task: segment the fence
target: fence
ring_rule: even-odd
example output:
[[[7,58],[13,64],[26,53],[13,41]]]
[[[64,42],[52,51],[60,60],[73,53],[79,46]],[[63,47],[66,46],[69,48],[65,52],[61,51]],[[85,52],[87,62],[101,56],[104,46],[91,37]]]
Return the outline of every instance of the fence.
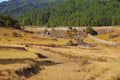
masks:
[[[109,41],[100,39],[93,36],[89,34],[87,35],[93,40],[97,42],[101,43],[112,46],[118,46],[118,44],[114,42]]]

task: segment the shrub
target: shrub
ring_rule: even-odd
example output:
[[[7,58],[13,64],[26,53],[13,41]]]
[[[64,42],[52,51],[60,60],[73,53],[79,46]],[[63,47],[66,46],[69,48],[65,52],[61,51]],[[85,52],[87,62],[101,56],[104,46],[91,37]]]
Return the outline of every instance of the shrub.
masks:
[[[73,40],[72,42],[71,40],[65,45],[70,46],[74,46]]]
[[[90,63],[89,58],[85,57],[81,57],[80,59],[81,63],[81,65],[85,65]]]
[[[4,33],[3,36],[8,36],[8,34]]]
[[[15,37],[22,37],[21,34],[17,33],[18,32],[14,32],[11,34]]]
[[[9,38],[7,41],[11,42],[11,40]]]
[[[92,35],[97,35],[97,33],[93,28],[89,27],[87,27],[86,30],[86,32]]]
[[[70,26],[67,28],[72,31],[74,29]]]
[[[72,38],[72,32],[71,31],[67,31],[67,36],[70,38]]]
[[[77,32],[77,29],[75,28],[72,29],[73,32]]]
[[[45,33],[48,32],[47,27],[44,31]]]

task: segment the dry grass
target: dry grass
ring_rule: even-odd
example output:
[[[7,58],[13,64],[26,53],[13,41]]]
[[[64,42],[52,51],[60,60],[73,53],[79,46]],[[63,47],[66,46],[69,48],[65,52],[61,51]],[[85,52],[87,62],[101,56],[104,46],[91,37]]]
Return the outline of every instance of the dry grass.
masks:
[[[78,58],[77,59],[77,64],[78,62],[80,66],[81,65],[78,69],[77,67],[78,70],[77,70],[81,76],[80,75],[79,80],[102,80],[100,79],[105,80],[118,80],[119,78],[120,70],[119,66],[120,66],[119,62],[120,60],[120,49],[118,48],[109,47],[103,46],[98,46],[93,48],[89,48],[83,49],[79,47],[73,47],[59,48],[55,48],[43,46],[39,46],[41,47],[35,47],[39,49],[39,50],[43,50],[54,53],[55,54],[61,54],[62,56],[69,57],[72,59]],[[77,78],[75,79],[71,79],[73,80],[77,80]],[[71,67],[73,66],[75,65],[71,65]],[[67,76],[67,73],[66,74]]]
[[[23,67],[29,66],[29,64],[33,64],[35,59],[38,57],[33,53],[39,52],[38,51],[43,53],[50,54],[52,54],[51,53],[55,55],[58,54],[62,56],[65,57],[69,58],[71,61],[70,63],[48,67],[48,72],[47,70],[43,71],[43,74],[42,76],[46,76],[47,75],[43,75],[46,74],[48,75],[46,79],[43,80],[65,80],[69,79],[74,80],[119,80],[120,78],[120,63],[119,65],[120,57],[120,48],[118,47],[112,47],[101,45],[99,45],[99,43],[93,41],[89,38],[84,38],[85,43],[86,42],[95,44],[95,47],[87,48],[81,48],[80,46],[74,47],[57,47],[39,46],[33,46],[31,49],[27,48],[29,51],[16,50],[8,49],[0,49],[0,67],[1,67],[0,71],[9,69],[12,70],[17,70]],[[51,40],[50,41],[49,37],[44,37],[37,34],[31,34],[27,33],[17,30],[11,30],[3,28],[0,28],[0,46],[20,46],[24,47],[25,45],[24,46],[25,43],[36,44],[65,44],[70,40],[64,39],[58,39],[57,41]],[[119,43],[120,43],[120,37],[118,37],[110,39],[108,38],[110,34],[113,35],[119,33],[120,29],[118,28],[113,28],[114,30],[115,31],[111,33],[107,33],[96,36],[96,37],[107,40],[113,41]],[[15,37],[11,34],[14,32],[16,32],[22,35],[22,37]],[[34,39],[33,37],[38,37],[38,39]],[[58,60],[58,57],[56,57],[55,60]],[[39,76],[35,76],[38,77],[42,74],[40,72]],[[32,78],[32,80],[34,79],[38,79],[36,78]],[[64,73],[67,75],[62,74],[60,73]],[[59,59],[61,59],[61,58],[59,55]],[[53,75],[56,74],[56,76]],[[67,70],[66,68],[67,66]]]
[[[49,37],[45,37],[38,34],[32,34],[23,32],[19,30],[12,30],[4,28],[0,28],[0,33],[1,31],[0,36],[0,45],[5,45],[3,46],[7,45],[8,46],[17,44],[21,45],[26,43],[35,44],[51,44],[49,43],[58,44],[64,44],[68,42],[70,40],[62,39],[58,39],[57,41],[53,40],[49,40],[51,39]],[[11,34],[14,32],[18,33],[23,37],[15,37]],[[37,37],[37,39],[35,38],[33,37]]]
[[[0,67],[3,67],[0,69],[7,68],[5,69],[10,68],[14,68],[12,69],[23,66],[24,64],[25,66],[27,62],[28,64],[34,61],[32,61],[33,58],[33,60],[37,57],[34,53],[27,51],[17,50],[7,49],[3,49],[1,50],[0,48]],[[10,67],[11,65],[13,67]],[[9,64],[10,66],[8,66]],[[13,65],[14,64],[16,65]]]
[[[0,80],[25,80],[31,76],[38,73],[40,70],[40,66],[36,63],[35,59],[38,57],[33,53],[28,51],[17,50],[7,49],[3,49],[1,50],[0,51]]]
[[[0,59],[17,59],[15,58],[19,59],[24,58],[22,59],[26,58],[30,58],[33,59],[37,57],[34,53],[27,51],[17,50],[7,49],[4,49],[0,50]]]
[[[95,37],[100,38],[106,40],[115,42],[120,43],[120,36],[114,38],[110,38],[108,37],[113,36],[119,34],[120,34],[120,28],[119,27],[115,27],[111,28],[108,28],[104,30],[112,29],[113,31],[114,32],[106,33],[102,34]]]
[[[97,38],[99,38],[105,40],[114,42],[119,43],[120,43],[120,36],[116,37],[110,38],[110,36],[113,36],[118,34],[119,36],[120,32],[120,28],[118,27],[114,27],[110,28],[112,27],[108,28],[109,27],[99,28],[96,27],[93,29],[98,30],[102,30],[106,31],[105,33],[98,35],[94,36]],[[88,42],[94,44],[100,44],[98,42],[94,41],[88,37],[82,39],[86,42]],[[114,31],[112,32],[107,32],[107,29],[108,30],[112,29]]]

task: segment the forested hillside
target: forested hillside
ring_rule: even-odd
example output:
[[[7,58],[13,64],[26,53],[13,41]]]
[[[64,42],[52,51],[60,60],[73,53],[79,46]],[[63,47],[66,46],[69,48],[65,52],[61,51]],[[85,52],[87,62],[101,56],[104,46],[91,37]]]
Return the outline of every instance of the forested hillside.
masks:
[[[18,21],[14,19],[8,14],[4,15],[0,15],[0,27],[13,28],[20,29],[21,25]]]
[[[4,14],[8,13],[12,15],[20,14],[24,14],[22,13],[28,12],[32,10],[39,10],[49,6],[53,6],[57,4],[58,3],[62,2],[64,0],[10,0],[8,1],[7,1],[0,3],[0,13]]]
[[[6,2],[0,3],[0,13],[3,14],[9,13],[9,14],[13,15],[15,19],[19,20],[23,25],[36,26],[46,26],[50,27],[61,26],[107,26],[116,25],[120,25],[120,0],[11,0]]]
[[[16,16],[16,18],[20,21],[25,25],[29,25],[46,26],[50,27],[59,26],[107,26],[116,25],[120,25],[120,0],[65,0],[64,2],[54,7],[49,7],[45,9],[37,11],[36,10],[34,11],[28,12],[24,14]]]

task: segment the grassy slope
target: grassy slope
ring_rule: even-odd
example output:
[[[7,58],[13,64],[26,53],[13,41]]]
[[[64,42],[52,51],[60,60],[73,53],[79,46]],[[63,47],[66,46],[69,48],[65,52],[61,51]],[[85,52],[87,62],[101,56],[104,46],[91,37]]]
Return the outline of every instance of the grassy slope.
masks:
[[[74,63],[70,64],[62,65],[60,66],[62,67],[57,66],[49,67],[50,71],[54,70],[55,69],[57,71],[53,71],[52,73],[58,75],[56,74],[63,76],[63,78],[68,79],[68,75],[69,76],[73,75],[73,77],[76,75],[71,74],[67,75],[67,73],[71,73],[69,70],[74,70],[75,66],[77,66],[77,69],[75,69],[76,73],[75,74],[80,77],[74,78],[71,80],[78,80],[76,79],[87,80],[95,80],[93,79],[100,80],[102,79],[107,80],[115,80],[119,79],[120,70],[119,66],[120,66],[119,62],[120,60],[120,49],[111,47],[98,45],[98,42],[96,46],[96,47],[84,49],[79,47],[75,47],[59,48],[53,48],[42,46],[42,48],[44,48],[48,49],[48,55],[51,51],[56,54],[59,52],[59,53],[63,53],[69,55],[86,58],[86,56],[89,61],[90,59],[90,64],[84,63],[87,65],[83,66],[81,64],[82,61],[80,57],[79,60],[80,64],[79,68],[77,64],[76,63],[73,67]],[[69,40],[61,39],[57,41],[40,39],[34,39],[32,38],[33,36],[42,38],[46,38],[35,34],[32,35],[32,34],[25,33],[18,30],[11,30],[3,28],[0,28],[0,46],[4,45],[15,46],[25,46],[22,44],[27,43],[35,43],[46,44],[51,43],[60,44],[64,44]],[[1,49],[0,52],[0,67],[1,67],[0,71],[2,70],[11,69],[13,70],[18,69],[22,67],[28,66],[30,64],[34,62],[30,60],[34,60],[37,56],[33,53],[37,52],[36,50],[31,51],[11,50],[5,49]],[[21,34],[24,37],[13,37],[12,32],[16,32]],[[47,75],[49,76],[45,79],[43,80],[46,80],[50,78],[54,78],[54,77],[49,77],[53,74],[47,73],[47,69],[45,72],[43,70],[43,77],[45,73]],[[95,44],[97,43],[87,38],[85,40],[91,43],[95,43]],[[102,34],[95,37],[101,38],[101,36],[105,36],[108,34]],[[115,32],[109,34],[114,34],[119,32],[119,28],[117,28]],[[60,72],[61,74],[58,74],[57,70],[62,70],[64,70]],[[66,76],[62,75],[62,73],[63,73],[68,70],[66,73]],[[46,50],[40,49],[38,49],[45,53]],[[119,37],[116,37],[116,39],[119,43]],[[66,70],[66,68],[69,65],[70,67]],[[108,39],[103,37],[102,37],[102,39]],[[7,36],[2,35],[4,34],[7,34]],[[114,41],[114,39],[111,39],[111,41]],[[62,78],[60,77],[59,77],[60,79]],[[54,80],[56,79],[52,79]],[[20,45],[21,44],[23,45]],[[39,75],[38,76],[39,78]]]
[[[17,80],[19,80],[17,79],[22,80],[20,79],[25,80],[25,77],[23,76],[18,77],[20,76],[16,75],[15,71],[16,72],[17,71],[21,71],[31,66],[32,65],[34,65],[34,61],[33,60],[37,57],[34,53],[27,51],[21,50],[7,49],[0,49],[0,75],[1,73],[0,79],[4,79],[7,80],[7,79],[14,80],[12,79]]]
[[[20,59],[29,58],[33,59],[37,57],[36,55],[31,52],[27,51],[17,50],[7,49],[4,49],[0,50],[0,59],[16,59],[16,58]]]
[[[112,29],[113,31],[114,32],[107,33],[107,32],[96,36],[94,37],[99,38],[105,40],[114,42],[119,43],[120,43],[120,36],[112,38],[108,38],[111,36],[112,36],[116,35],[120,33],[120,28],[118,27],[114,27],[110,28],[109,26],[109,28],[107,27],[105,28],[93,28],[96,30],[103,30],[108,31],[106,30]],[[83,39],[85,40],[83,41],[96,44],[100,44],[99,43],[92,40],[88,37],[87,37]]]
[[[33,54],[37,51],[26,51],[22,50],[6,49],[0,49],[0,65],[1,69],[0,70],[0,74],[2,74],[7,75],[8,69],[11,73],[12,71],[14,75],[11,75],[10,73],[9,77],[10,75],[12,79],[13,78],[12,76],[16,76],[15,74],[14,71],[21,69],[23,69],[30,66],[32,64],[34,64],[34,60],[36,60],[37,56],[38,55]],[[63,39],[59,39],[58,41],[50,40],[48,39],[50,38],[45,37],[35,34],[31,34],[23,32],[19,30],[9,29],[4,28],[0,28],[0,46],[17,46],[24,47],[24,44],[29,43],[29,44],[33,43],[38,44],[48,44],[50,43],[63,44],[67,42],[67,40]],[[13,36],[13,32],[16,32],[22,35],[22,37],[15,37]],[[1,76],[0,79],[4,79],[6,77]],[[39,39],[34,39],[33,37],[37,37]],[[16,80],[17,78],[15,77],[15,78]]]
[[[52,40],[48,40],[51,38],[41,36],[38,34],[30,34],[17,30],[11,30],[3,28],[0,28],[0,36],[1,34],[0,39],[0,45],[15,45],[15,43],[18,44],[30,43],[31,45],[32,43],[39,44],[47,44],[51,43],[60,44],[64,44],[69,40],[62,39],[58,39],[58,41]],[[16,32],[22,35],[22,37],[15,37],[11,34],[14,32]],[[37,37],[39,39],[34,39],[33,37]],[[7,36],[4,36],[4,34],[7,34]]]
[[[88,43],[93,43],[97,45],[94,47],[93,48],[86,48],[85,49],[80,47],[67,47],[67,48],[50,48],[50,47],[44,47],[43,45],[41,48],[49,51],[52,52],[56,54],[58,53],[59,54],[59,53],[65,54],[66,55],[67,54],[68,55],[76,56],[80,58],[78,59],[79,61],[78,62],[80,63],[79,65],[79,68],[77,66],[75,70],[79,71],[77,73],[71,72],[74,73],[74,75],[73,74],[67,74],[70,73],[70,71],[68,71],[68,73],[65,72],[64,71],[67,71],[67,69],[69,69],[70,68],[71,71],[71,68],[70,67],[72,67],[72,68],[75,67],[75,66],[77,63],[76,64],[71,64],[71,65],[67,64],[67,67],[69,65],[70,67],[68,67],[67,69],[66,68],[63,68],[63,66],[65,67],[65,65],[58,67],[58,66],[55,66],[55,67],[50,67],[50,68],[48,68],[49,71],[51,71],[50,73],[52,72],[52,73],[57,75],[57,71],[54,71],[54,70],[58,70],[59,71],[60,70],[60,72],[59,73],[61,73],[61,74],[58,74],[58,75],[60,75],[60,76],[64,76],[64,79],[63,80],[69,79],[67,77],[69,75],[70,77],[69,78],[71,78],[72,80],[102,80],[103,78],[104,80],[118,80],[119,79],[120,69],[119,67],[120,66],[119,61],[120,61],[119,57],[120,58],[120,54],[119,53],[120,53],[120,48],[118,47],[118,48],[115,47],[115,48],[114,47],[109,47],[109,46],[101,45],[99,43],[95,42],[94,41],[87,37],[87,38],[84,39],[84,41],[88,42]],[[119,28],[113,28],[114,32],[111,33],[105,33],[105,34],[102,34],[94,37],[100,38],[105,40],[108,40],[108,41],[114,41],[114,42],[117,42],[120,43],[120,40],[119,39],[120,39],[120,37],[116,37],[116,38],[108,39],[109,35],[115,35],[119,33]],[[42,72],[43,75],[44,76],[44,74],[48,75],[48,77],[45,78],[45,77],[44,77],[44,80],[51,79],[51,80],[55,80],[55,79],[52,79],[53,77],[56,78],[55,76],[52,75],[52,74],[49,74],[49,72],[47,73],[47,70]],[[80,66],[81,63],[82,62],[81,57],[86,58],[87,57],[87,58],[90,61],[90,64],[85,63],[86,65],[85,66]],[[62,75],[62,73],[65,73],[66,75],[65,76],[64,75]],[[64,71],[61,71],[61,68],[60,67],[62,67],[62,68]],[[58,78],[58,80],[61,79],[59,76],[57,78]],[[96,27],[95,29],[99,30]],[[78,78],[77,76],[79,76]],[[104,29],[107,30],[107,29]],[[79,75],[76,74],[79,74]],[[38,77],[38,76],[35,76]],[[33,78],[34,79],[35,77]],[[110,34],[108,35],[108,34]],[[115,40],[115,39],[117,39]],[[52,76],[52,78],[51,77]],[[71,77],[71,76],[73,76]],[[83,61],[84,62],[84,61]],[[77,65],[78,66],[78,65]],[[50,70],[49,69],[50,69]],[[64,69],[65,69],[65,70]],[[74,69],[73,69],[74,70]],[[52,70],[53,70],[53,71]],[[77,76],[76,76],[77,75]],[[75,76],[76,76],[76,77]],[[73,77],[74,77],[74,78]]]
[[[48,80],[48,79],[52,80],[56,80],[57,77],[57,80],[65,80],[69,79],[74,80],[93,80],[93,78],[99,80],[103,79],[106,80],[117,80],[115,79],[119,78],[119,70],[120,72],[119,63],[119,56],[120,58],[119,52],[120,52],[119,48],[109,48],[111,47],[106,48],[106,46],[99,46],[94,48],[82,49],[78,47],[74,47],[60,48],[52,48],[43,46],[37,49],[39,50],[39,51],[45,54],[46,54],[50,55],[52,51],[53,56],[60,53],[79,57],[78,62],[72,63],[72,61],[75,61],[71,59],[70,64],[69,62],[61,64],[55,66],[45,67],[45,70],[41,72],[41,73],[37,75],[32,77],[31,80],[34,79],[39,79],[43,78],[43,80]],[[84,66],[80,64],[84,62],[85,61],[82,61],[81,57],[82,55],[83,59],[86,59],[85,57],[88,57],[87,60],[91,61],[89,65],[86,61]],[[55,59],[58,58],[57,56]],[[54,59],[54,57],[51,58]],[[44,76],[47,75],[47,77]],[[52,75],[55,74],[57,75]],[[38,48],[34,48],[36,49]],[[67,66],[67,70],[66,68]],[[47,51],[49,52],[46,52]],[[115,65],[117,66],[114,66]],[[63,74],[64,73],[66,74]],[[64,77],[61,77],[62,76]]]
[[[120,67],[119,61],[120,61],[119,57],[120,59],[120,53],[119,55],[120,51],[119,48],[115,48],[103,46],[99,46],[92,48],[83,49],[79,47],[75,47],[59,48],[54,48],[46,47],[42,46],[44,47],[39,47],[49,52],[51,52],[55,54],[60,54],[60,52],[63,56],[63,54],[68,55],[75,56],[79,57],[77,58],[78,62],[75,64],[70,64],[72,65],[66,64],[69,65],[67,69],[66,69],[65,65],[59,67],[57,66],[53,68],[54,67],[47,68],[54,71],[51,72],[57,75],[57,71],[56,72],[53,70],[56,70],[60,71],[58,75],[64,76],[62,74],[62,72],[66,74],[64,77],[66,78],[62,80],[64,80],[69,79],[65,76],[69,75],[71,77],[72,75],[72,79],[70,80],[102,80],[100,79],[109,80],[118,80],[119,78],[120,70],[119,65]],[[69,72],[67,73],[61,70],[61,68],[65,69],[65,71],[70,68],[70,70],[72,69],[75,70],[71,73],[75,73],[75,75],[71,74],[69,74],[71,71],[67,71]],[[43,70],[43,74],[45,74],[49,76],[44,79],[45,80],[46,80],[52,77],[49,77],[54,75],[47,73],[47,69],[45,73]],[[75,65],[79,66],[79,68],[73,69],[75,66]],[[58,80],[61,80],[60,76],[59,78],[58,76]],[[74,62],[74,58],[75,57],[71,58],[72,61],[72,58]],[[83,63],[86,65],[81,65],[81,63]],[[90,62],[86,62],[87,59]],[[75,76],[78,75],[79,75],[79,77]],[[39,50],[41,50],[40,48]],[[54,78],[53,80],[55,80]],[[74,72],[75,71],[77,72]]]

